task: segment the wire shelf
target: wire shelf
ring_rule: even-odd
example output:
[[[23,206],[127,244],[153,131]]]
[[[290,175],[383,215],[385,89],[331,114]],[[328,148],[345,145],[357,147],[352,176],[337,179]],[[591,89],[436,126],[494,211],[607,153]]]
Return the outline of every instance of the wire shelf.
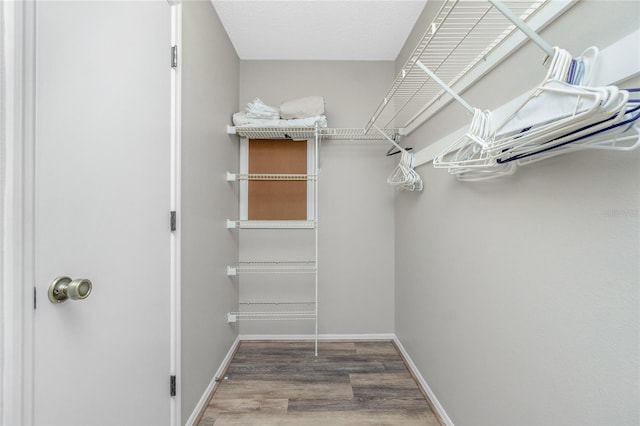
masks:
[[[295,139],[305,140],[316,137],[316,128],[305,128],[301,127],[293,128],[269,127],[236,126],[232,128],[234,133],[241,137],[252,139],[290,139],[297,140]]]
[[[244,229],[315,229],[316,225],[316,222],[312,220],[261,220],[263,221],[255,220],[227,220],[227,228],[231,229],[235,228]]]
[[[284,273],[288,274],[297,273],[313,273],[317,272],[316,261],[247,261],[243,262],[239,262],[237,266],[227,266],[227,275],[231,276],[239,274],[256,273]]]
[[[445,93],[441,86],[427,76],[416,64],[419,60],[449,86],[453,87],[517,28],[494,6],[487,1],[469,1],[447,0],[443,5],[412,53],[374,113],[367,125],[367,129],[378,121],[385,127],[395,124],[408,129],[419,116]],[[523,21],[527,22],[539,9],[551,0],[517,0],[502,2]]]
[[[235,322],[239,320],[316,320],[317,316],[316,303],[312,302],[261,303],[250,302],[248,303],[240,303],[237,310],[228,313],[228,322]]]
[[[238,181],[242,180],[255,181],[313,181],[317,179],[317,175],[303,174],[236,174],[227,172],[227,181]]]
[[[389,128],[379,129],[387,136],[383,136],[379,131],[373,129],[355,128],[318,128],[318,136],[323,140],[334,140],[349,141],[384,140],[388,138],[395,139],[402,134],[402,130],[397,128]],[[230,127],[229,133],[234,133],[244,138],[253,139],[307,139],[314,138],[316,133],[316,129],[310,128],[246,127]]]

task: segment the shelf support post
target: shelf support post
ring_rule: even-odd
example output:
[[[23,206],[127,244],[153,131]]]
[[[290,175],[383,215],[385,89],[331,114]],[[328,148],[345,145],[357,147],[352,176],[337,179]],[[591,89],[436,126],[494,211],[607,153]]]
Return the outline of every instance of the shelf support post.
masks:
[[[488,0],[491,4],[528,37],[532,41],[537,45],[548,55],[552,57],[554,53],[553,48],[524,22],[499,0]]]
[[[470,105],[463,99],[450,87],[445,83],[434,73],[420,61],[418,59],[415,64],[420,68],[432,79],[453,97],[457,101],[463,106],[472,114],[474,113],[474,108]]]

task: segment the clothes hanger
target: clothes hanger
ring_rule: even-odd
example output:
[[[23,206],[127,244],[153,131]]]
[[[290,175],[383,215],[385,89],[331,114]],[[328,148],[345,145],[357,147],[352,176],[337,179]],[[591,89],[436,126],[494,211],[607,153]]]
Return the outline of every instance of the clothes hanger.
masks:
[[[482,149],[488,145],[492,135],[490,115],[490,111],[482,111],[469,105],[465,100],[419,60],[414,63],[419,67],[468,111],[473,115],[468,131],[442,153],[433,160],[434,168],[446,168],[450,174],[454,175],[460,180],[484,180],[513,173],[516,165],[498,165],[495,160]]]
[[[628,96],[616,94],[615,90],[609,87],[602,104],[597,113],[583,117],[592,121],[573,120],[571,128],[560,137],[557,130],[546,135],[552,139],[546,142],[538,141],[538,149],[533,149],[536,143],[522,144],[518,151],[522,151],[525,146],[529,149],[517,154],[517,161],[519,165],[536,161],[531,159],[542,154],[545,158],[581,149],[597,149],[628,150],[633,149],[640,144],[637,135],[639,126],[635,124],[640,115],[635,112],[639,110],[634,105],[635,101],[629,101]],[[587,48],[580,57],[571,60],[568,52],[558,52],[547,43],[499,0],[489,0],[499,11],[553,59],[547,77],[571,84],[585,86],[589,85],[596,65],[596,59],[599,53],[596,47]],[[635,88],[626,92],[635,92]],[[530,128],[524,128],[529,134]]]
[[[572,86],[561,81],[551,80],[545,82],[540,86],[501,124],[497,126],[494,138],[486,150],[495,155],[503,155],[507,151],[516,151],[526,149],[531,149],[548,141],[567,134],[591,124],[596,123],[620,111],[627,104],[623,95],[619,97],[619,92],[614,88],[590,88],[579,86]]]
[[[523,152],[503,158],[497,159],[499,163],[510,161],[519,160],[519,164],[525,164],[522,159],[545,152],[545,158],[580,149],[591,148],[617,150],[629,150],[629,146],[620,146],[620,141],[632,142],[632,146],[636,145],[634,140],[624,137],[628,134],[633,134],[633,130],[636,126],[636,122],[640,117],[640,105],[636,99],[626,103],[626,108],[620,113],[596,123],[571,132],[564,136],[552,140],[545,144],[540,145],[536,150],[529,152]],[[526,163],[534,162],[530,160]]]
[[[640,107],[635,101],[628,104],[633,106],[626,110],[624,114],[605,120],[595,125],[584,128],[545,144],[535,151],[520,153],[507,158],[497,159],[498,164],[517,160],[519,166],[536,162],[530,158],[544,153],[543,159],[583,149],[597,149],[623,151],[628,151],[636,148],[640,145],[639,130],[637,122],[640,118]]]
[[[628,107],[628,102],[629,92],[611,87],[609,91],[609,98],[600,105],[597,111],[571,120],[559,120],[563,127],[558,127],[555,122],[553,126],[540,128],[533,131],[527,131],[527,135],[522,137],[510,147],[504,140],[499,146],[503,147],[498,155],[497,163],[502,163],[528,157],[540,153],[545,152],[605,131],[631,123],[628,119],[630,114],[637,110]],[[583,145],[589,144],[586,140]]]
[[[413,168],[414,155],[408,152],[403,150],[400,161],[390,176],[387,181],[390,184],[399,186],[403,189],[414,191],[416,190],[421,191],[423,188],[423,184],[421,178]]]
[[[472,114],[472,119],[467,132],[433,160],[434,168],[447,168],[448,172],[461,180],[484,180],[513,173],[516,165],[498,165],[493,157],[487,154],[484,150],[488,145],[492,137],[490,111],[483,111],[470,105],[450,87],[420,61],[415,61],[418,66],[468,111]]]
[[[565,153],[585,149],[631,150],[640,145],[638,126],[634,123],[640,118],[639,107],[629,100],[629,91],[621,91],[615,86],[598,88],[588,87],[598,54],[598,49],[594,47],[587,48],[579,58],[572,58],[569,52],[555,47],[551,47],[498,0],[489,0],[498,10],[548,54],[549,68],[544,80],[512,114],[498,126],[492,135],[479,137],[477,120],[473,121],[468,132],[434,160],[434,167],[445,167],[460,179],[479,180],[513,172],[516,164],[523,165]]]
[[[611,151],[630,151],[640,147],[640,128],[635,126],[621,134],[616,134],[612,132],[597,136],[589,136],[589,144],[581,145],[579,141],[572,141],[572,143],[556,149],[525,158],[521,158],[514,161],[519,166],[526,165],[567,153],[591,149],[599,149]]]
[[[413,170],[414,160],[415,155],[399,145],[396,141],[391,138],[377,126],[372,125],[378,132],[394,146],[401,154],[400,161],[387,180],[388,183],[394,185],[399,186],[403,189],[414,191],[421,191],[423,188],[423,183],[421,178],[418,173]]]
[[[490,112],[476,109],[469,130],[460,138],[433,160],[434,168],[447,168],[449,173],[464,181],[474,181],[491,179],[497,177],[515,173],[515,164],[497,164],[494,158],[482,149],[491,136],[490,119]]]
[[[589,85],[595,66],[595,61],[599,53],[597,48],[591,47],[585,50],[581,56],[570,61],[567,69],[567,57],[571,57],[562,51],[560,56],[556,55],[556,48],[552,48],[536,33],[530,28],[518,17],[514,14],[499,0],[489,0],[498,10],[532,41],[550,56],[557,58],[557,62],[550,67],[547,78],[551,78],[577,85]],[[569,139],[570,142],[577,142],[573,139]],[[593,137],[593,132],[589,136]]]

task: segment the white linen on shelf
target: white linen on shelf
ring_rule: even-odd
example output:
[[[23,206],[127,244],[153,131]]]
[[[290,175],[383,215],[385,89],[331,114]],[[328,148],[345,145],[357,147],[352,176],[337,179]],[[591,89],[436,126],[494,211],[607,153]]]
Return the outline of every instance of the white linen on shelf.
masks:
[[[253,102],[248,103],[245,109],[246,116],[250,118],[257,119],[274,119],[276,120],[280,118],[280,112],[278,108],[265,104],[261,99],[255,98]]]
[[[244,127],[275,127],[280,128],[303,127],[315,127],[316,123],[318,123],[319,127],[326,128],[327,126],[327,121],[326,116],[322,115],[298,119],[291,119],[287,120],[283,119],[266,119],[252,118],[247,116],[246,112],[239,112],[234,114],[233,115],[233,122],[235,126]]]
[[[280,115],[282,119],[299,119],[324,115],[325,111],[325,101],[323,96],[309,96],[307,97],[301,98],[284,102],[280,106]]]

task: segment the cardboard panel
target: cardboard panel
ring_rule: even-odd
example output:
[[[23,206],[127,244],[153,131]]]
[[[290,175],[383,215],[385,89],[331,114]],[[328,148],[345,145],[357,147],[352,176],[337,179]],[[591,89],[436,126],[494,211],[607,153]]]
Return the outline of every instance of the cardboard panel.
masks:
[[[307,220],[307,181],[255,181],[248,181],[248,220]],[[307,141],[275,140],[250,139],[249,144],[249,174],[307,174]]]

